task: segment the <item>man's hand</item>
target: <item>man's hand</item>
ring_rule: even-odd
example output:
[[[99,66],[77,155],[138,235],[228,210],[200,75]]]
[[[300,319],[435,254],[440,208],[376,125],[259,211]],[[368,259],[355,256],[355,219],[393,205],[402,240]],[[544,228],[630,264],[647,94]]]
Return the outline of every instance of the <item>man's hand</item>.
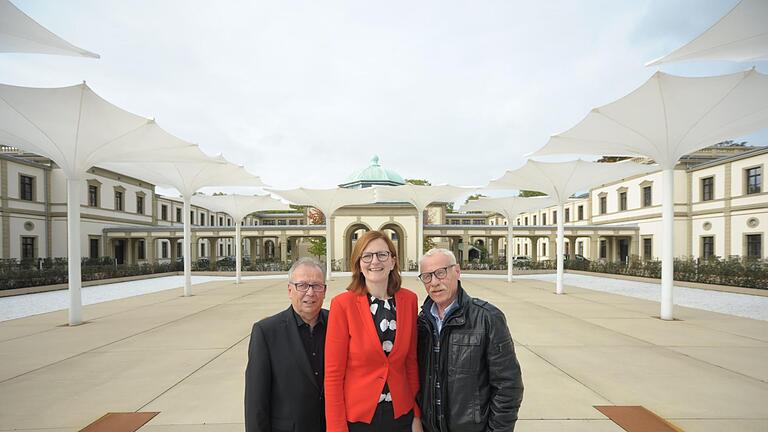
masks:
[[[423,430],[422,426],[421,419],[417,417],[413,417],[412,428],[412,432],[423,432]]]

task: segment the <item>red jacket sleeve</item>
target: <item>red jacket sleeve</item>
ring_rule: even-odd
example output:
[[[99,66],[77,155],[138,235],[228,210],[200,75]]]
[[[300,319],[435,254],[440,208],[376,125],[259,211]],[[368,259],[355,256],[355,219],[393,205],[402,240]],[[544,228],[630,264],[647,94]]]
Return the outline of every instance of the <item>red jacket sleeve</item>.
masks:
[[[327,432],[348,432],[346,410],[344,396],[344,386],[348,355],[350,334],[344,302],[337,297],[333,299],[331,303],[326,336],[325,359],[325,372],[324,383]]]

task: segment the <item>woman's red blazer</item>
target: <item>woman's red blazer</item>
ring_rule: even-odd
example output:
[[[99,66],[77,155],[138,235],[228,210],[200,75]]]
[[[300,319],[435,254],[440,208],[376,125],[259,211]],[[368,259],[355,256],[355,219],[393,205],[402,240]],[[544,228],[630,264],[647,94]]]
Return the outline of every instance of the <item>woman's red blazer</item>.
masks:
[[[371,422],[385,381],[389,384],[395,417],[407,414],[412,408],[416,417],[421,417],[415,398],[419,385],[416,345],[417,341],[416,323],[418,302],[417,296],[409,290],[402,288],[395,293],[397,329],[393,348],[388,357],[384,352],[370,310],[367,294],[358,294],[348,291],[341,294],[332,299],[326,337],[324,382],[326,403],[327,432],[348,431],[347,422]]]

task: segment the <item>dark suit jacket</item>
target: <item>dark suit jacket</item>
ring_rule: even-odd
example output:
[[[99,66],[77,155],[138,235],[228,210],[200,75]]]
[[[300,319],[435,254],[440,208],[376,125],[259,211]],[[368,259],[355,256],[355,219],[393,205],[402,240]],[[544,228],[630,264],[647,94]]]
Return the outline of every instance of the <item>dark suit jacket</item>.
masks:
[[[249,350],[249,359],[245,374],[245,432],[325,432],[324,399],[323,389],[318,387],[300,337],[291,306],[287,310],[257,322],[252,329]],[[320,313],[327,324],[328,311],[323,308]]]

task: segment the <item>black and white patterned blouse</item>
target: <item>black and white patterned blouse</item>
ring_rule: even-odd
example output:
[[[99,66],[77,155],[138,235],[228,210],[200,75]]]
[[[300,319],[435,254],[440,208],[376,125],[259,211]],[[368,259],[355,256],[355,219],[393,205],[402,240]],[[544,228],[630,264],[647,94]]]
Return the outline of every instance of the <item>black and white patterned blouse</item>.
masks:
[[[372,315],[373,321],[380,339],[384,353],[388,356],[393,348],[396,332],[396,307],[394,297],[384,300],[379,299],[369,294],[368,298]],[[386,382],[379,399],[379,403],[386,401],[391,403],[392,397]]]

